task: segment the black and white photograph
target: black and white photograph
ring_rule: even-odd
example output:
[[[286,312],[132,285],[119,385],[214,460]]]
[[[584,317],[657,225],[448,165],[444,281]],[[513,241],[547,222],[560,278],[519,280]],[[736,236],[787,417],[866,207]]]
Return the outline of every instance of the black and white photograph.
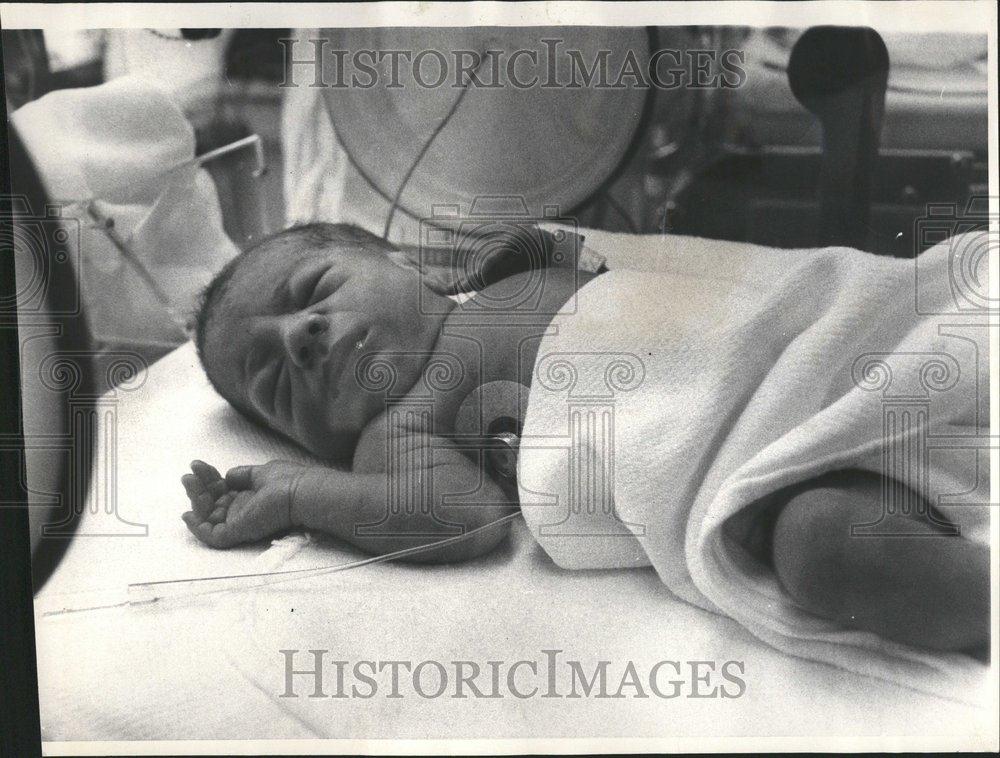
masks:
[[[997,6],[993,1],[817,2],[228,3],[0,3],[5,125],[0,202],[0,597],[3,601],[2,756],[966,751],[999,749],[998,571],[1000,254],[997,148]]]

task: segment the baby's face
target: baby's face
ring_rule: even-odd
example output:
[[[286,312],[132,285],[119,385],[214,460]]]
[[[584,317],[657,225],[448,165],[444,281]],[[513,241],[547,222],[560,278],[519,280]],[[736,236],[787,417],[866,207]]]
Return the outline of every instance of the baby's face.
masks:
[[[343,451],[344,440],[352,438],[384,408],[384,396],[361,388],[355,374],[360,359],[372,360],[374,353],[394,367],[398,377],[392,391],[399,394],[413,386],[437,340],[440,320],[420,315],[418,275],[393,264],[382,253],[332,249],[301,252],[280,248],[249,260],[234,272],[228,288],[205,330],[203,353],[207,371],[226,396],[238,400],[258,413],[268,424],[322,458],[338,457]]]

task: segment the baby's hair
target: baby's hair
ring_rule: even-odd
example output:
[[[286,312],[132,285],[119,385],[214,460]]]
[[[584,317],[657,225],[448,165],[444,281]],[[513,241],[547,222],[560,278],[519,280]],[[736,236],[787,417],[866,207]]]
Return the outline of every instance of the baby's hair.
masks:
[[[313,251],[336,245],[344,249],[390,253],[397,249],[387,241],[359,227],[348,224],[316,222],[288,228],[264,238],[227,263],[203,291],[195,322],[195,344],[200,361],[212,386],[241,413],[267,426],[266,422],[254,411],[236,398],[229,397],[210,372],[204,351],[207,329],[225,295],[236,271],[264,255],[270,254],[282,248],[295,246],[296,250]]]

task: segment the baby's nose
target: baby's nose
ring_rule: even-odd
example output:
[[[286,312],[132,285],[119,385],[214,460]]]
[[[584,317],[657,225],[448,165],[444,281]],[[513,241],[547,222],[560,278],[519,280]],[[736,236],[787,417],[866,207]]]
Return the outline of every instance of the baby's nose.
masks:
[[[324,315],[314,313],[296,317],[288,327],[286,333],[286,349],[290,358],[299,368],[309,369],[328,354],[327,333],[329,329],[329,321]]]

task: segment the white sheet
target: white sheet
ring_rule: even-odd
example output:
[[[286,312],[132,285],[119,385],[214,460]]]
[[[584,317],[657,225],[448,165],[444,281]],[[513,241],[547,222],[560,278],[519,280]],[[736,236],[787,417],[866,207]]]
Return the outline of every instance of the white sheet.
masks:
[[[35,603],[42,732],[53,755],[64,740],[312,738],[616,736],[681,738],[702,735],[717,737],[794,736],[815,740],[837,736],[849,725],[853,736],[935,737],[952,746],[978,744],[993,732],[989,712],[780,653],[758,641],[736,623],[673,598],[651,570],[567,572],[557,568],[517,522],[510,542],[489,557],[461,566],[417,567],[391,563],[272,587],[164,603],[46,615],[46,611],[122,603],[129,582],[248,572],[279,564],[292,568],[340,563],[358,555],[345,546],[321,541],[308,544],[285,561],[258,545],[217,553],[194,541],[179,518],[187,503],[178,480],[191,458],[202,457],[221,468],[298,454],[239,418],[208,388],[191,345],[185,345],[152,367],[144,386],[117,399],[117,485],[119,516],[148,526],[148,536],[78,537]],[[284,671],[280,649],[330,649],[330,659],[475,660],[543,659],[542,649],[560,649],[586,666],[609,659],[615,682],[630,659],[643,671],[659,660],[743,660],[748,691],[738,699],[505,698],[489,700],[439,698],[283,699]],[[642,245],[633,239],[592,233],[587,242],[599,251],[642,256]],[[678,240],[692,256],[723,243]],[[560,671],[559,690],[566,692],[565,670]],[[86,515],[83,530],[102,516]]]

